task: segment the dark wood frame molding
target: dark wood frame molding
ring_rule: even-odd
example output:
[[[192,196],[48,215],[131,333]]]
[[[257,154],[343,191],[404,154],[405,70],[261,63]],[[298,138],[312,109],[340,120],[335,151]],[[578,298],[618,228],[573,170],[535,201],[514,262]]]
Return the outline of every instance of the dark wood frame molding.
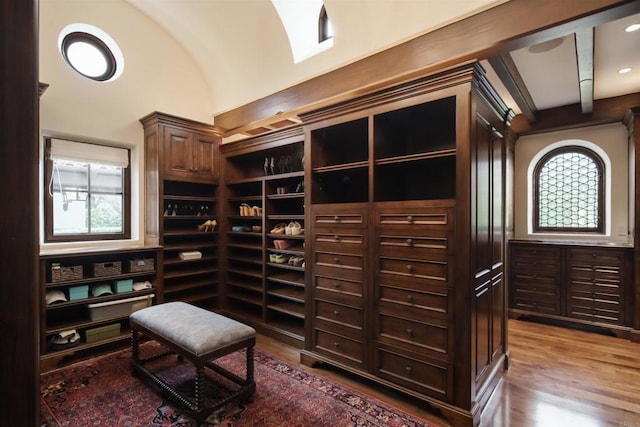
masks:
[[[0,384],[0,425],[39,426],[39,376],[40,372],[39,345],[40,294],[38,283],[38,143],[39,121],[38,48],[38,0],[9,0],[0,3],[0,64],[0,124],[2,131],[0,142],[0,157],[6,161],[0,171],[0,179],[3,183],[3,201],[5,208],[0,211],[0,326],[1,367]]]

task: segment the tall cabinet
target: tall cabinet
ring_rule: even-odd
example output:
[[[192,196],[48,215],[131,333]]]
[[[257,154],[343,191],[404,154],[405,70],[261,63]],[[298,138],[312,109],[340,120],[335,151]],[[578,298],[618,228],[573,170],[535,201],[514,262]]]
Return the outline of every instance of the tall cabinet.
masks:
[[[145,243],[163,246],[158,267],[158,302],[185,301],[210,309],[217,307],[219,302],[218,276],[219,272],[218,238],[219,206],[218,200],[219,180],[219,147],[222,132],[214,126],[161,113],[155,112],[140,119],[144,127],[145,147]]]
[[[507,361],[504,262],[505,251],[504,226],[504,137],[511,115],[484,78],[484,71],[477,63],[404,84],[301,116],[305,126],[305,180],[308,184],[305,199],[307,273],[305,346],[301,358],[306,365],[321,362],[337,366],[424,400],[442,411],[455,426],[478,426],[482,409],[501,377]]]

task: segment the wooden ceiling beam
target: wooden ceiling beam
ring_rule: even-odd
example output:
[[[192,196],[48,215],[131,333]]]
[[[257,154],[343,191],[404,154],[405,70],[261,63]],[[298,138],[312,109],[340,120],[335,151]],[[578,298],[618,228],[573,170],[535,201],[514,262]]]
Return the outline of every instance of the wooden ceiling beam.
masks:
[[[594,93],[594,27],[578,29],[575,35],[577,63],[579,82],[579,89],[582,114],[588,114],[593,111]]]
[[[509,52],[504,54],[496,57],[489,58],[489,62],[492,67],[504,85],[511,95],[514,101],[528,122],[532,123],[536,121],[536,116],[537,108]]]
[[[597,100],[593,101],[593,111],[587,114],[583,114],[581,104],[576,104],[544,110],[539,110],[537,114],[537,122],[531,123],[521,114],[515,116],[511,123],[511,129],[520,136],[524,135],[540,133],[609,123],[622,122],[629,109],[640,106],[640,92],[627,95]]]

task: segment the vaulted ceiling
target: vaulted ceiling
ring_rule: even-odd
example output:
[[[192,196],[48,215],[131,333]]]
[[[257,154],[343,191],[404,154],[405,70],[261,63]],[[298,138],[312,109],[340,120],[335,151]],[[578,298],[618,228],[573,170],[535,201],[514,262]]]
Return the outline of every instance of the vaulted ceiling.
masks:
[[[438,0],[361,0],[357,1],[325,0],[325,6],[334,29],[334,47],[300,63],[294,64],[285,31],[270,0],[126,0],[160,25],[188,51],[207,78],[217,115],[304,82],[473,15],[485,12],[508,2],[501,0],[460,0],[455,2]],[[640,1],[620,1],[627,6],[622,17],[617,14],[590,23],[588,18],[580,28],[556,32],[556,37],[544,36],[525,46],[512,43],[515,47],[483,60],[490,79],[509,106],[525,118],[528,126],[537,122],[543,112],[563,107],[579,105],[582,114],[592,114],[595,100],[640,93],[640,31],[627,33],[623,30],[630,24],[640,23]],[[618,75],[618,69],[631,66],[632,72]]]

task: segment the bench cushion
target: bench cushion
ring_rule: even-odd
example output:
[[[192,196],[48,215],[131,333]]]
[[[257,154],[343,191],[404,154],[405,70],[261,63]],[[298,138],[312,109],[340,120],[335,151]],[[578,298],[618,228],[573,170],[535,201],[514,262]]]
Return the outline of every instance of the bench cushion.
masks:
[[[256,332],[253,328],[229,318],[183,302],[170,302],[149,307],[136,311],[129,316],[131,320],[183,348],[193,354],[199,356],[242,341],[254,336]]]

